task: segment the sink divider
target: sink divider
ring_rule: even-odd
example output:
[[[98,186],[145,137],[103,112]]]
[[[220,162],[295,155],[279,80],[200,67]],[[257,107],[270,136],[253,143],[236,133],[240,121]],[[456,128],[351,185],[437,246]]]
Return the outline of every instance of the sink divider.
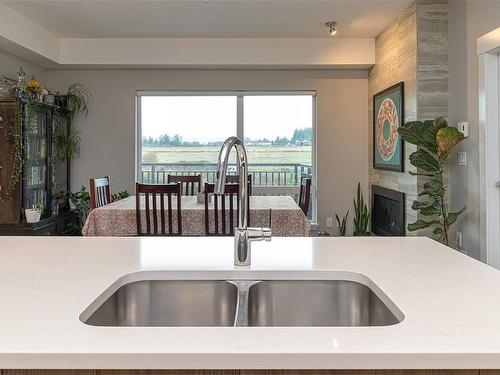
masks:
[[[234,327],[248,327],[248,302],[249,290],[251,286],[261,281],[229,281],[237,286],[238,290],[238,295],[237,306],[235,316]]]

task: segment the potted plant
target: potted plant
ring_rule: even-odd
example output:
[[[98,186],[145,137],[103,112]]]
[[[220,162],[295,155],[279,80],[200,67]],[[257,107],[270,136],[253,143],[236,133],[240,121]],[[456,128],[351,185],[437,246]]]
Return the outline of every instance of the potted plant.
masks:
[[[443,174],[447,163],[447,159],[454,147],[464,139],[464,135],[454,127],[449,127],[446,121],[441,117],[434,120],[408,122],[398,130],[404,141],[418,146],[419,148],[409,156],[410,163],[418,170],[409,174],[421,176],[427,180],[423,185],[422,191],[418,195],[420,199],[413,202],[412,209],[417,210],[421,216],[428,217],[429,219],[420,219],[413,223],[408,224],[407,228],[410,232],[426,228],[433,227],[432,234],[442,241],[445,245],[449,245],[449,227],[454,224],[460,214],[464,211],[465,207],[458,211],[451,212],[447,203],[447,186],[444,181]]]
[[[88,213],[90,209],[90,195],[85,186],[82,186],[81,190],[77,192],[70,192],[69,196],[71,207],[74,210],[78,220],[76,229],[81,233],[84,224]]]
[[[90,92],[84,88],[82,84],[78,83],[73,83],[68,89],[66,95],[66,105],[69,111],[70,118],[72,119],[78,114],[82,114],[86,117],[88,113],[88,102],[90,98]]]
[[[368,231],[368,225],[370,216],[367,205],[365,204],[363,195],[361,190],[360,183],[358,183],[357,190],[357,195],[356,199],[353,199],[354,207],[354,220],[353,218],[354,225],[353,236],[367,236],[371,234]]]
[[[39,203],[34,204],[31,209],[25,209],[25,214],[26,222],[29,223],[38,223],[40,220],[40,218],[45,209],[45,207],[41,202],[37,202]]]
[[[343,217],[339,217],[336,213],[335,215],[336,219],[339,229],[339,235],[342,236],[346,236],[347,222],[349,214],[349,210],[348,209],[346,213]]]
[[[119,200],[124,199],[130,196],[129,192],[126,190],[121,192],[120,192],[116,194],[112,194],[111,199],[112,197],[112,202],[118,201]]]

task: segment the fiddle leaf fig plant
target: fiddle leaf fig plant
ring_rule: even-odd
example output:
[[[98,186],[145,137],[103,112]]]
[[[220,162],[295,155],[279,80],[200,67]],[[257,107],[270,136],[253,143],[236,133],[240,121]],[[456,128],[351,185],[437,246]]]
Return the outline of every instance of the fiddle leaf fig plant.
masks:
[[[417,172],[409,172],[413,175],[423,176],[427,179],[418,195],[420,199],[413,202],[412,209],[419,211],[420,215],[429,219],[420,219],[407,225],[408,230],[413,231],[433,227],[432,233],[445,244],[449,246],[449,231],[451,226],[465,209],[465,207],[456,212],[450,212],[447,202],[447,186],[444,182],[443,174],[447,163],[447,159],[454,147],[464,139],[464,135],[453,127],[449,127],[446,121],[441,117],[434,120],[408,122],[398,130],[404,141],[418,146],[418,150],[412,153],[409,157],[410,163],[417,168]]]

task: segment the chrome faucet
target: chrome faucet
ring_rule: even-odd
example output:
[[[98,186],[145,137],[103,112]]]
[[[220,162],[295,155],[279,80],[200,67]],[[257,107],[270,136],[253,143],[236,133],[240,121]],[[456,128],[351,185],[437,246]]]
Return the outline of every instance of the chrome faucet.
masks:
[[[215,185],[214,194],[223,195],[225,190],[225,185],[228,162],[231,149],[235,147],[237,155],[237,161],[239,168],[239,182],[238,225],[235,229],[234,246],[234,264],[238,266],[248,266],[251,262],[251,249],[250,242],[256,240],[270,240],[272,232],[270,228],[254,228],[248,227],[248,213],[249,209],[248,204],[248,167],[246,150],[242,141],[233,136],[226,139],[219,153],[217,169],[217,180]]]

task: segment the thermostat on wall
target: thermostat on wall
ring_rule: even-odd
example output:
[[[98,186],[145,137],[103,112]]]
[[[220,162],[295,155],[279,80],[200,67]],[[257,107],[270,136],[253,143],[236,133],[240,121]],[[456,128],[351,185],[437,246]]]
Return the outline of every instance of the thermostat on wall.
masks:
[[[468,137],[468,122],[458,122],[457,124],[457,128],[462,134],[463,132],[464,137]]]

